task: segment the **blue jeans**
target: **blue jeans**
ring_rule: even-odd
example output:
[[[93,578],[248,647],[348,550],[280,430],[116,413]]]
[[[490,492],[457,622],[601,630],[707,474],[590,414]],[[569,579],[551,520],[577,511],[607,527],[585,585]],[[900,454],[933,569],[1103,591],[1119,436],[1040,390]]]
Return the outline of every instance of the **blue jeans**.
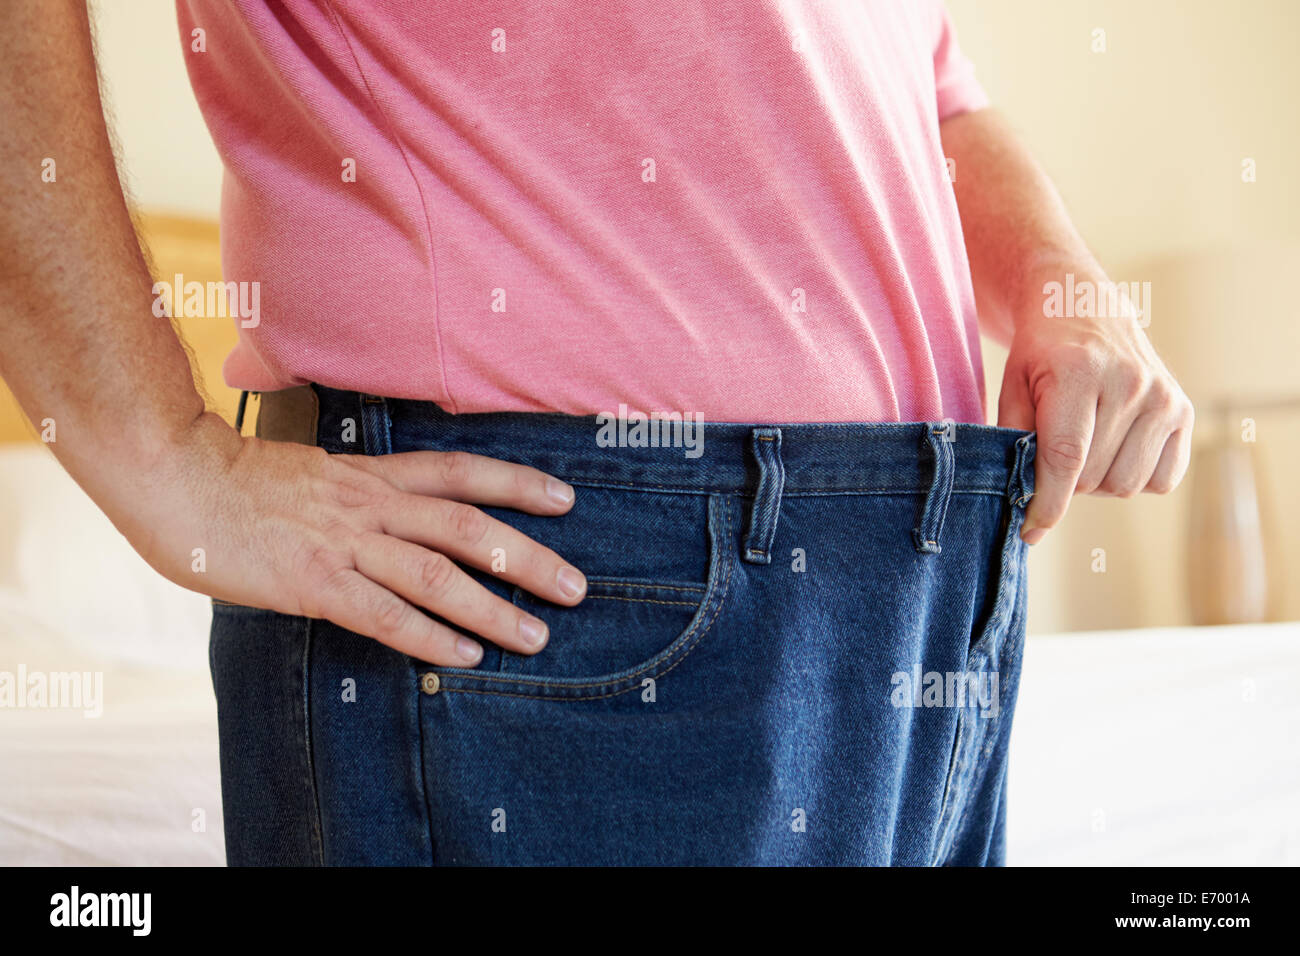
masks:
[[[982,865],[1003,863],[1007,752],[1024,636],[1026,546],[1017,537],[1032,488],[1033,435],[985,426],[942,424],[706,424],[701,449],[685,447],[691,429],[668,434],[653,448],[597,443],[597,419],[538,414],[450,415],[427,403],[378,399],[319,387],[318,443],[330,452],[384,454],[420,449],[459,449],[534,466],[574,484],[577,502],[567,516],[545,517],[485,509],[561,554],[589,576],[589,596],[576,608],[553,607],[488,573],[472,572],[488,588],[548,621],[551,641],[535,658],[489,646],[476,669],[432,667],[327,622],[215,602],[210,659],[218,702],[227,853],[230,864],[829,864]]]

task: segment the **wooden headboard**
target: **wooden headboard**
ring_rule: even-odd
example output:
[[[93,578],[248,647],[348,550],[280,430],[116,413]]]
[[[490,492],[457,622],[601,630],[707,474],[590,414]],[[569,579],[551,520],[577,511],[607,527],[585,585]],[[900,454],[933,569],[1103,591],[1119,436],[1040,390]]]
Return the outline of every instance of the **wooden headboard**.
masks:
[[[137,217],[137,228],[151,254],[156,278],[166,281],[181,273],[187,281],[209,282],[221,279],[221,265],[218,227],[215,221],[144,212]],[[189,352],[196,379],[211,408],[233,423],[239,393],[226,387],[221,376],[221,365],[238,337],[231,318],[181,318],[177,323]],[[7,388],[0,381],[0,442],[39,441],[38,433]]]

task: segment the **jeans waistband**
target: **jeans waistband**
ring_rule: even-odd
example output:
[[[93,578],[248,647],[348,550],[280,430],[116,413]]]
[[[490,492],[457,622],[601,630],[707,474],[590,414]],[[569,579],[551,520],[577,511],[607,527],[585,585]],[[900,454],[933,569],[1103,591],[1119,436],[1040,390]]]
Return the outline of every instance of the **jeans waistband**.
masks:
[[[1023,502],[1032,492],[1033,433],[964,422],[771,424],[654,422],[552,413],[450,414],[431,402],[384,398],[312,385],[319,398],[318,444],[332,452],[381,454],[425,449],[459,450],[525,464],[576,484],[676,491],[756,494],[765,475],[770,482],[778,467],[783,495],[851,493],[930,493],[940,481],[949,493],[1005,494]]]

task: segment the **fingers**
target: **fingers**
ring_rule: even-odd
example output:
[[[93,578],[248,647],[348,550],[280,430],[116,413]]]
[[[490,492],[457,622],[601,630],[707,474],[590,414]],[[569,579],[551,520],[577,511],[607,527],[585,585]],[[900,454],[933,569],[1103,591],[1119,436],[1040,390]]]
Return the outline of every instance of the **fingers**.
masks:
[[[369,579],[355,569],[345,568],[331,575],[322,591],[319,615],[347,629],[376,640],[404,654],[440,666],[472,667],[482,658],[482,649],[476,642],[433,620],[397,595]]]
[[[1057,323],[1027,323],[1016,328],[999,403],[999,426],[1037,431],[1034,493],[1020,535],[1032,545],[1061,521],[1075,493],[1132,495],[1144,490],[1167,492],[1178,483],[1187,467],[1193,418],[1191,404],[1128,314],[1115,322],[1106,317]]]
[[[1086,462],[1093,438],[1097,411],[1097,392],[1091,388],[1072,387],[1054,382],[1044,392],[1037,406],[1037,451],[1035,461],[1035,492],[1029,506],[1021,533],[1021,538],[1031,545],[1041,540],[1064,516]]]
[[[1097,490],[1104,495],[1126,498],[1135,496],[1146,488],[1154,472],[1170,433],[1164,414],[1157,412],[1146,412],[1135,420]]]
[[[1184,427],[1176,430],[1166,441],[1158,463],[1145,490],[1157,494],[1166,494],[1173,490],[1181,481],[1189,465],[1191,448],[1191,427]]]
[[[574,489],[564,482],[533,468],[496,459],[464,452],[413,451],[372,458],[358,457],[359,462],[401,490],[409,493],[483,505],[507,507],[539,515],[561,515],[571,509],[574,499]]]
[[[319,606],[319,615],[419,659],[446,666],[475,666],[483,655],[479,643],[432,619],[419,608],[427,609],[456,626],[513,651],[530,654],[546,646],[547,625],[490,592],[456,565],[457,561],[495,574],[559,605],[578,604],[586,594],[586,578],[552,551],[467,502],[501,506],[543,515],[561,515],[573,507],[573,488],[535,469],[468,453],[422,451],[375,457],[347,456],[348,463],[375,477],[366,480],[384,488],[364,496],[366,525],[350,551],[352,566],[332,574],[325,606]]]
[[[1176,487],[1186,470],[1190,456],[1190,427],[1179,427],[1181,407],[1175,403],[1157,402],[1154,408],[1139,416],[1130,430],[1099,488],[1101,493],[1126,499],[1144,491],[1166,493]]]
[[[536,653],[546,644],[548,632],[545,624],[489,591],[445,556],[391,536],[372,534],[362,540],[355,553],[356,569],[368,578],[388,588],[409,602],[432,611],[454,624],[509,650],[526,654]]]
[[[494,573],[540,597],[558,604],[571,606],[581,602],[586,590],[586,580],[582,573],[565,562],[560,556],[513,528],[492,518],[472,505],[417,495],[399,495],[384,511],[382,521],[384,533],[425,546],[478,569]]]
[[[1088,494],[1096,492],[1101,487],[1141,411],[1129,401],[1115,401],[1104,392],[1098,403],[1093,436],[1088,452],[1086,463],[1081,473],[1075,490],[1075,494]]]

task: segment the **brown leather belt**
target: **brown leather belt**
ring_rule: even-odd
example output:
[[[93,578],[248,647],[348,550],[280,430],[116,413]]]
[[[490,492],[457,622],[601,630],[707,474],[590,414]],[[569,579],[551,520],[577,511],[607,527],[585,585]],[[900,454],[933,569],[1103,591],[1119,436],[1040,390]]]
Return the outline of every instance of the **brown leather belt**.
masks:
[[[271,392],[258,393],[260,398],[255,430],[256,437],[271,441],[290,442],[316,446],[319,414],[319,399],[312,386],[299,386]]]

